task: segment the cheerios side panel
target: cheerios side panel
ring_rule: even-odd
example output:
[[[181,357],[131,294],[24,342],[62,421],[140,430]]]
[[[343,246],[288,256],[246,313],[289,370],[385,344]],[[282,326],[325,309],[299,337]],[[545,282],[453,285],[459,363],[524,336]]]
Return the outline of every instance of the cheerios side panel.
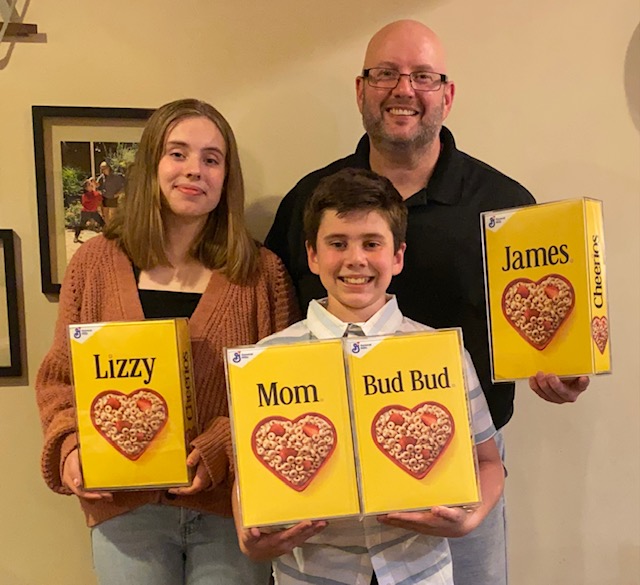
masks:
[[[593,373],[606,373],[611,371],[611,347],[610,324],[608,314],[608,305],[604,232],[602,206],[602,202],[597,200],[585,199],[585,214],[588,235],[586,244],[589,261],[590,275],[589,279],[590,293],[592,354],[593,358]]]

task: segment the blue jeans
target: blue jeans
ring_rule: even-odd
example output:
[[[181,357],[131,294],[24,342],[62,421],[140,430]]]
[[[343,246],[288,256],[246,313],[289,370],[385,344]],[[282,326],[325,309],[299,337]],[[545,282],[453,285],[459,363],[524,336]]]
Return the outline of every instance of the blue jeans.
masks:
[[[96,526],[91,530],[94,568],[101,585],[267,585],[271,571],[270,563],[254,563],[242,554],[239,548],[233,520],[184,508],[162,505],[145,505],[128,513],[115,517]]]
[[[453,573],[455,585],[507,585],[506,522],[504,494],[493,509],[484,520],[481,525],[465,537],[448,539],[453,559]],[[502,435],[499,431],[494,437],[496,441],[503,463],[505,458],[504,441]]]

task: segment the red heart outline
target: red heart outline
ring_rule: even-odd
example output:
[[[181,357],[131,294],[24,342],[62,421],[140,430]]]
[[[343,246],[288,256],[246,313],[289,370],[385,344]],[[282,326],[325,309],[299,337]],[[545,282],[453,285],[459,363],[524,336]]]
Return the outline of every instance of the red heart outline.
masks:
[[[375,445],[382,453],[402,470],[417,479],[422,479],[430,472],[447,449],[455,433],[455,424],[454,419],[449,410],[443,405],[437,402],[431,401],[427,401],[418,404],[411,409],[401,405],[389,405],[384,407],[373,417],[371,427],[371,434]],[[413,413],[426,405],[435,406],[443,410],[447,415],[450,421],[451,429],[447,440],[441,447],[440,451],[434,460],[423,472],[414,472],[404,466],[402,462],[393,457],[379,442],[376,431],[376,424],[383,414],[392,409]]]
[[[154,390],[143,387],[135,390],[128,394],[115,390],[107,390],[96,395],[91,404],[90,411],[90,416],[92,424],[99,434],[117,450],[120,454],[133,461],[137,460],[145,453],[147,449],[166,425],[169,416],[167,404],[163,396]],[[140,452],[131,454],[124,452],[120,446],[110,437],[106,435],[96,424],[95,420],[94,407],[99,400],[103,397],[109,395],[116,397],[123,397],[130,400],[135,395],[142,392],[154,394],[158,398],[165,408],[166,416],[159,427],[154,433],[152,438]]]
[[[558,274],[552,273],[541,277],[537,282],[527,278],[518,278],[508,283],[503,292],[501,302],[501,306],[503,314],[506,320],[521,337],[533,347],[538,350],[544,350],[554,338],[556,334],[561,328],[563,324],[569,317],[575,305],[575,291],[570,281],[563,276]],[[519,283],[540,285],[545,280],[551,278],[557,278],[563,281],[568,287],[571,292],[571,304],[566,313],[561,319],[557,327],[546,340],[541,343],[536,343],[526,336],[525,332],[515,323],[511,319],[506,313],[505,298],[509,290],[515,285]]]
[[[338,440],[336,429],[332,422],[325,416],[316,412],[308,412],[302,414],[294,419],[290,419],[280,416],[273,416],[267,417],[258,422],[254,428],[251,437],[251,444],[254,455],[267,469],[286,485],[296,491],[301,492],[307,488],[330,458],[335,450]],[[304,418],[309,416],[313,416],[322,419],[329,427],[333,433],[334,441],[329,451],[324,457],[317,469],[301,484],[295,485],[275,469],[271,467],[257,451],[257,440],[256,435],[260,428],[268,423],[275,422],[286,422],[294,425]]]
[[[591,326],[592,338],[596,346],[602,355],[605,350],[608,342],[609,336],[608,320],[606,316],[599,317],[597,316],[592,319]],[[604,326],[604,338],[596,338],[596,327],[601,324],[605,325]],[[601,341],[604,339],[604,342]]]

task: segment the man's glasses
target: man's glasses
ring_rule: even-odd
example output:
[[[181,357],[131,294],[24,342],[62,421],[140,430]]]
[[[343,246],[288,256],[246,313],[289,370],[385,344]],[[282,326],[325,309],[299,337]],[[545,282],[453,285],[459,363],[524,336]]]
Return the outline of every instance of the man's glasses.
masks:
[[[443,83],[447,83],[448,80],[447,75],[428,71],[415,71],[409,74],[403,74],[396,70],[385,68],[371,68],[363,70],[363,77],[366,78],[369,85],[376,88],[393,89],[397,86],[402,76],[409,77],[412,88],[417,91],[435,91],[439,90]]]

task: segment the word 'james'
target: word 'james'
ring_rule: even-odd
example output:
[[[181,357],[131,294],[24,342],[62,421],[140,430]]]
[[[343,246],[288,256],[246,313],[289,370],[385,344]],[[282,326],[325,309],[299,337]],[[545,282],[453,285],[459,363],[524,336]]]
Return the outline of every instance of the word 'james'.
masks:
[[[553,245],[549,247],[529,248],[523,251],[517,250],[511,250],[511,246],[505,246],[506,259],[505,266],[501,267],[502,271],[517,270],[550,265],[565,264],[570,260],[567,244],[563,244],[559,246]]]

